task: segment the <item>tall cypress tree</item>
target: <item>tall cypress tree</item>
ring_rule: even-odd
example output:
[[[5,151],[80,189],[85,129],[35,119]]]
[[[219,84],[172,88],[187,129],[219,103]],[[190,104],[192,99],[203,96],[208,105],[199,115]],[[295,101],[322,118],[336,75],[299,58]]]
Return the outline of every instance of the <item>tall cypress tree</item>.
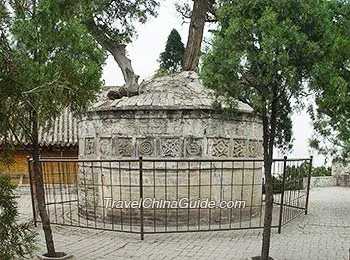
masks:
[[[27,142],[31,144],[27,149],[33,157],[33,178],[39,214],[45,236],[47,252],[46,257],[62,257],[64,253],[56,252],[49,216],[46,207],[44,189],[44,181],[40,164],[39,127],[49,125],[67,106],[75,114],[79,114],[88,108],[92,101],[96,98],[102,84],[101,79],[102,68],[105,58],[104,52],[86,28],[77,15],[73,14],[65,16],[58,12],[61,1],[39,0],[29,1],[10,1],[6,4],[0,0],[0,126],[0,135],[5,138],[5,142],[12,144],[10,138],[6,139],[11,134],[20,143]],[[4,20],[3,16],[7,16],[7,21]]]
[[[157,71],[157,75],[161,75],[180,72],[181,71],[184,54],[185,49],[184,45],[181,40],[181,37],[176,29],[173,29],[168,37],[166,44],[165,51],[160,54],[159,63],[160,61],[160,68],[158,72]]]
[[[16,200],[15,193],[16,186],[12,184],[9,176],[2,173],[0,173],[0,224],[0,259],[4,260],[8,260],[32,256],[33,251],[35,250],[36,234],[33,223],[18,223],[18,204]]]
[[[217,95],[226,97],[226,100],[238,100],[251,106],[261,117],[263,128],[264,171],[266,183],[264,226],[261,255],[253,259],[270,260],[269,254],[271,237],[271,226],[273,215],[273,162],[275,147],[288,148],[292,139],[292,125],[291,116],[295,105],[303,105],[301,99],[308,93],[304,84],[309,83],[317,89],[321,88],[314,96],[319,97],[326,91],[346,96],[335,87],[345,88],[347,81],[338,77],[343,67],[332,64],[339,64],[338,55],[332,51],[338,49],[343,64],[349,64],[345,54],[347,47],[346,37],[348,29],[347,12],[350,8],[348,1],[340,4],[339,1],[319,0],[316,5],[314,0],[279,1],[269,1],[257,0],[251,1],[238,0],[234,1],[224,1],[218,12],[219,29],[215,33],[210,51],[206,54],[201,71],[201,75],[204,85],[215,90]],[[235,108],[235,102],[229,103],[229,107]],[[346,113],[341,115],[346,118]]]

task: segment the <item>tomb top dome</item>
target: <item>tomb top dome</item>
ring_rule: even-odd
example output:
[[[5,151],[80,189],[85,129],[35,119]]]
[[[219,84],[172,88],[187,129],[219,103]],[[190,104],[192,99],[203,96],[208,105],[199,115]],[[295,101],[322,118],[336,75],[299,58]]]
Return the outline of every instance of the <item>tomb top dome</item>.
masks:
[[[194,72],[186,71],[178,74],[173,74],[168,76],[156,78],[141,84],[140,89],[140,94],[132,97],[125,97],[115,100],[101,100],[93,106],[92,110],[104,111],[109,110],[190,110],[213,110],[216,99],[213,90],[203,87],[199,79],[199,76]],[[253,109],[249,106],[241,102],[237,102],[237,110],[241,112],[252,113]]]
[[[237,102],[237,115],[228,120],[223,118],[217,108],[219,103],[216,98],[214,91],[203,87],[196,73],[192,72],[182,72],[182,73],[154,79],[140,85],[140,95],[112,100],[102,100],[93,107],[79,123],[79,158],[113,158],[130,157],[165,158],[169,157],[180,158],[262,158],[262,129],[261,118],[254,114],[252,108],[242,103]]]

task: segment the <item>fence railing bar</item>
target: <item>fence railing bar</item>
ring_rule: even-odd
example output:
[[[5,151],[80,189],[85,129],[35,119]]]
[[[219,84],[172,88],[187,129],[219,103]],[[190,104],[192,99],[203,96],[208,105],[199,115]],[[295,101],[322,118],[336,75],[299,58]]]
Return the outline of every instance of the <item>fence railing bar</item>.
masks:
[[[35,188],[34,186],[35,184],[33,176],[32,165],[33,160],[29,157],[27,157],[28,171],[29,175],[30,187],[31,199],[32,209],[33,219],[35,227],[37,227],[37,217],[36,204],[36,200],[35,191],[34,193]]]
[[[313,160],[313,156],[311,156],[310,159],[310,163],[308,177],[307,186],[307,190],[306,194],[307,193],[305,205],[305,215],[307,215],[308,211],[309,202],[310,186],[311,177],[312,171]]]
[[[142,157],[139,157],[139,169],[140,167],[139,176],[139,180],[140,188],[139,186],[140,192],[140,200],[143,200],[144,197],[143,192],[143,170],[142,172],[143,164]],[[140,209],[140,232],[141,240],[144,240],[144,212],[143,205],[141,202]]]
[[[202,177],[201,179],[202,175],[201,166],[201,162],[200,162],[198,174],[199,175],[198,177],[199,193],[199,198],[201,198],[201,192],[202,184],[201,186],[202,182],[201,184]],[[198,230],[202,229],[201,228],[201,210],[202,209],[198,208]]]
[[[101,180],[102,188],[101,186],[102,194],[102,201],[104,204],[105,199],[105,195],[104,193],[105,187],[104,189],[105,183],[105,176],[103,172],[102,165],[103,167],[103,162],[101,162],[100,165],[100,172]],[[106,210],[103,204],[102,204],[103,208],[103,212],[102,213],[103,215],[102,216],[104,229],[106,224],[105,222],[107,221],[105,221],[106,215],[106,211],[105,213]]]
[[[112,230],[140,234],[142,241],[145,234],[251,229],[263,228],[264,195],[259,192],[263,184],[258,180],[262,167],[263,160],[257,159],[188,159],[170,158],[156,159],[139,157],[139,158],[124,158],[112,160],[84,160],[68,158],[41,158],[40,162],[45,178],[45,184],[46,206],[53,224],[74,226],[104,230]],[[276,174],[276,183],[281,194],[274,194],[274,205],[279,205],[278,209],[274,208],[274,215],[279,225],[274,226],[281,232],[281,228],[303,212],[307,213],[309,197],[311,166],[308,175],[307,191],[299,190],[304,172],[301,168],[308,161],[312,166],[312,159],[290,159],[286,157],[282,159],[274,159],[273,164]],[[207,197],[211,200],[223,201],[231,198],[247,202],[246,208],[226,209],[219,207],[215,209],[189,208],[184,209],[156,208],[145,209],[142,203],[137,211],[130,208],[124,209],[105,208],[104,204],[106,196],[123,201],[143,200],[145,196],[151,196],[161,196],[165,201],[187,197],[191,201],[197,198]],[[31,166],[32,160],[28,159],[28,169],[32,192],[33,220],[38,221],[36,214],[34,184]],[[86,219],[86,224],[82,223],[80,218]]]
[[[59,204],[63,204],[73,202],[78,202],[78,200],[68,200],[66,201],[60,201],[52,202],[48,202],[44,205],[50,205]]]
[[[113,184],[112,186],[113,181],[112,177],[112,173],[111,168],[109,172],[110,188],[110,195],[112,199],[113,197]],[[114,211],[112,208],[110,211],[112,216],[111,217],[112,226],[112,230],[114,230]],[[109,163],[108,161],[109,165],[111,165],[110,161]]]
[[[283,206],[286,208],[290,208],[299,209],[305,211],[305,208],[303,207],[299,207],[292,205],[284,204]]]
[[[128,162],[129,168],[129,172],[128,170],[129,176],[129,199],[132,200],[131,182],[131,173],[130,169],[131,167],[131,163],[130,161]],[[130,228],[131,233],[133,230],[132,228],[133,218],[131,209],[127,210],[129,211],[129,214]]]
[[[283,216],[284,192],[285,184],[286,174],[287,160],[287,156],[284,157],[283,166],[283,174],[282,187],[280,201],[280,205],[279,220],[278,229],[278,233],[281,233],[282,223]]]
[[[120,200],[123,200],[122,188],[122,184],[121,169],[118,170],[119,182],[119,195]],[[121,222],[121,230],[124,230],[123,223],[123,212],[121,208],[119,211],[120,212]],[[112,223],[114,223],[114,219],[113,218]],[[119,162],[119,167],[121,163],[122,162]],[[113,213],[113,208],[112,211]],[[113,195],[112,196],[113,198]]]

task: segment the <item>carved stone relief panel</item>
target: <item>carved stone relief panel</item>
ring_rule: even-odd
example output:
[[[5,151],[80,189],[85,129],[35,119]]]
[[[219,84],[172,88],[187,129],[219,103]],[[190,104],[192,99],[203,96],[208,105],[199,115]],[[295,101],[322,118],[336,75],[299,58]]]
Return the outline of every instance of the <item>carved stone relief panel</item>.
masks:
[[[130,157],[133,155],[132,138],[124,137],[118,137],[114,142],[114,152],[116,156],[129,157]]]
[[[161,145],[160,143],[161,156],[164,157],[181,157],[182,153],[182,141],[179,139],[168,138],[166,139],[161,139]]]
[[[233,139],[232,144],[232,157],[245,157],[246,155],[246,140],[242,139]]]
[[[99,134],[110,134],[113,127],[113,120],[109,119],[106,119],[102,120],[102,122],[101,133]]]
[[[111,155],[112,145],[112,143],[111,138],[104,137],[106,138],[100,138],[99,147],[99,148],[101,155],[107,156]]]
[[[246,134],[246,122],[242,121],[238,122],[235,125],[235,135],[240,137],[244,137]]]
[[[262,125],[257,123],[253,123],[252,126],[253,124],[253,128],[254,138],[261,139],[262,137]]]
[[[200,156],[202,155],[202,151],[203,141],[202,139],[187,138],[185,141],[185,156],[188,157],[195,157]]]
[[[248,151],[247,157],[254,158],[261,156],[262,156],[262,145],[261,141],[253,140],[249,140],[248,143],[247,151]]]
[[[154,120],[150,119],[147,125],[148,126],[148,130],[147,134],[157,134],[155,135],[164,134],[166,132],[166,128],[167,120]]]
[[[82,136],[80,137],[94,137],[96,134],[95,128],[93,123],[89,121],[85,121],[87,122],[83,122],[82,125],[81,130],[79,134]]]
[[[85,149],[84,145],[85,147],[85,138],[79,138],[79,146],[78,144],[79,154],[78,153],[79,157],[83,157],[85,154],[84,149]]]
[[[227,138],[213,138],[211,141],[211,148],[212,156],[220,158],[227,157],[229,156],[229,139]]]
[[[95,138],[89,137],[90,138],[85,138],[85,146],[84,144],[85,150],[85,155],[91,155],[95,154]]]
[[[263,155],[263,140],[256,141],[258,142],[258,148],[257,153],[259,157],[262,157]]]
[[[156,154],[156,149],[155,140],[153,139],[148,138],[144,139],[138,139],[137,142],[138,155],[141,156],[155,156]]]

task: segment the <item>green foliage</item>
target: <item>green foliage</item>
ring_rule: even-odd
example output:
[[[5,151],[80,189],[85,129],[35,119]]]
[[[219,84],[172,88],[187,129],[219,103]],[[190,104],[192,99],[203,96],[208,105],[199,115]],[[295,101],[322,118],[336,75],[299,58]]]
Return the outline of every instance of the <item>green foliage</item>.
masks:
[[[304,188],[303,185],[303,179],[308,176],[310,168],[310,164],[305,162],[298,166],[292,165],[294,166],[288,166],[287,164],[285,175],[285,182],[284,189],[285,191],[290,190],[301,190]],[[279,193],[282,191],[283,183],[283,174],[273,175],[273,187],[274,193]]]
[[[105,59],[104,52],[90,34],[78,15],[74,14],[64,15],[58,10],[59,1],[42,0],[38,1],[22,0],[24,1],[10,1],[1,6],[8,14],[7,23],[0,23],[1,36],[0,51],[0,119],[2,123],[0,129],[0,135],[5,143],[11,143],[12,139],[6,139],[11,133],[19,143],[27,142],[31,144],[30,148],[34,161],[34,174],[36,183],[38,206],[43,226],[49,256],[56,255],[49,221],[44,203],[44,195],[41,184],[42,178],[38,165],[39,149],[38,139],[39,127],[48,127],[53,120],[67,107],[77,115],[82,113],[96,97],[101,85],[102,66]],[[17,230],[20,237],[22,230]],[[17,239],[16,234],[12,238]]]
[[[223,1],[222,7],[218,11],[219,28],[215,33],[211,49],[206,55],[201,74],[205,85],[215,90],[221,95],[230,97],[248,104],[259,114],[266,117],[270,133],[274,133],[273,126],[276,126],[276,139],[270,140],[278,147],[289,148],[292,140],[291,105],[292,98],[300,106],[300,97],[306,93],[303,83],[310,75],[311,69],[324,54],[323,47],[324,41],[328,36],[328,27],[332,25],[332,20],[327,8],[327,1],[300,0],[296,1],[265,1],[261,0],[247,1],[242,0],[234,1]],[[275,116],[276,123],[272,122]]]
[[[61,113],[62,109],[68,106],[76,113],[82,113],[94,99],[101,86],[102,66],[106,57],[101,48],[89,34],[86,28],[76,16],[62,16],[57,10],[57,1],[39,0],[34,6],[32,1],[11,1],[4,10],[11,14],[5,26],[0,27],[1,33],[0,58],[0,121],[2,122],[0,130],[3,137],[8,137],[7,133],[19,133],[29,141],[31,137],[31,112],[35,111],[40,125],[44,126],[48,124],[48,121]]]
[[[333,24],[331,32],[333,40],[329,40],[324,43],[325,54],[317,65],[313,69],[313,73],[314,77],[310,79],[310,86],[316,93],[316,111],[310,109],[311,114],[314,121],[315,134],[310,143],[312,147],[316,148],[323,154],[344,159],[350,157],[350,61],[350,5],[349,1],[331,1],[329,9],[332,13],[333,19]]]
[[[304,163],[299,166],[291,166],[293,167],[288,166],[286,167],[285,182],[285,190],[299,190],[303,189],[303,179],[308,176],[310,168],[310,163]],[[320,166],[318,167],[312,167],[311,176],[314,177],[327,176],[331,176],[331,167]],[[279,193],[282,191],[283,179],[283,174],[278,174],[273,176],[273,185],[274,193]]]
[[[112,0],[108,1],[92,0],[79,0],[75,1],[63,0],[61,1],[56,1],[57,12],[65,16],[74,16],[80,20],[81,24],[85,25],[91,34],[106,51],[113,56],[122,72],[125,82],[124,86],[121,90],[122,95],[137,95],[139,84],[138,82],[139,76],[135,74],[130,61],[127,57],[126,45],[131,42],[136,33],[134,24],[137,22],[144,23],[151,17],[157,15],[156,8],[160,4],[156,0]]]
[[[312,170],[312,174],[310,174],[314,177],[323,176],[329,176],[333,175],[331,173],[331,167],[324,166],[321,166],[317,167],[313,167]]]
[[[11,184],[9,176],[0,173],[0,242],[0,259],[5,260],[10,260],[17,259],[17,257],[26,257],[33,254],[32,253],[35,248],[36,238],[36,233],[34,229],[33,223],[17,223],[18,212],[18,208],[14,193],[16,186]]]
[[[271,169],[273,158],[273,152],[275,147],[286,149],[291,148],[292,134],[292,126],[291,119],[292,109],[291,102],[295,100],[296,106],[302,105],[301,97],[305,95],[306,89],[305,84],[314,78],[315,68],[327,54],[329,42],[334,42],[334,17],[330,6],[339,2],[334,0],[297,0],[293,1],[265,0],[222,0],[222,5],[217,12],[218,16],[219,27],[214,36],[212,47],[204,59],[201,76],[205,85],[215,90],[219,96],[223,96],[230,102],[240,101],[249,105],[261,116],[263,127],[264,164],[266,180],[266,207],[262,250],[261,257],[268,260],[269,254],[273,200],[272,188],[273,184]],[[300,182],[290,181],[291,189],[299,188]]]
[[[156,9],[159,5],[158,1],[152,0],[112,0],[108,1],[92,0],[77,0],[75,1],[65,0],[55,1],[58,10],[65,15],[70,16],[73,14],[79,18],[83,23],[93,19],[96,23],[103,34],[106,35],[111,42],[115,42],[119,44],[129,44],[136,33],[135,28],[135,22],[141,23],[145,23],[149,18],[157,15]]]
[[[166,44],[165,51],[160,54],[159,63],[160,61],[160,68],[157,73],[156,76],[162,76],[173,73],[177,73],[180,72],[182,67],[185,49],[184,45],[181,40],[181,37],[176,29],[173,29],[168,37]]]
[[[7,168],[10,168],[13,164],[15,160],[14,155],[14,151],[13,147],[10,146],[6,144],[3,144],[0,150],[0,167],[3,166]]]

